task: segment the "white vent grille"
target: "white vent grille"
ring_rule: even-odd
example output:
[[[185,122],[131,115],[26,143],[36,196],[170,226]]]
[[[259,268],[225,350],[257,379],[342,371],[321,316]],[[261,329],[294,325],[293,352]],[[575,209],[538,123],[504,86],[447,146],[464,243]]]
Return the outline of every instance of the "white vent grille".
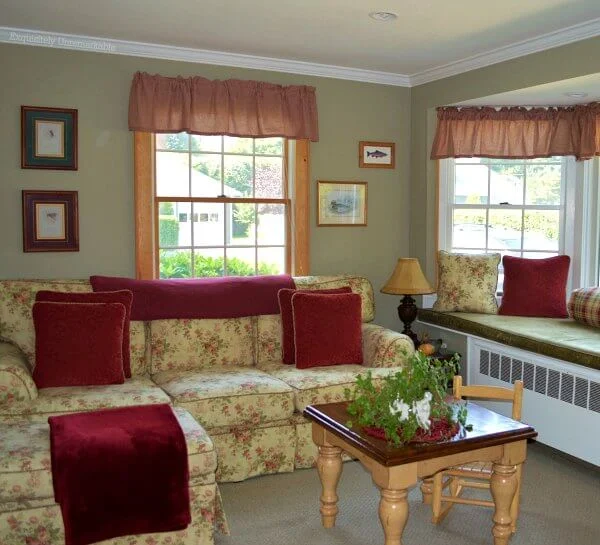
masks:
[[[518,380],[523,380],[525,389],[586,409],[600,413],[600,382],[593,381],[570,373],[560,371],[541,365],[515,358],[488,350],[479,350],[479,370],[480,374],[511,384]]]

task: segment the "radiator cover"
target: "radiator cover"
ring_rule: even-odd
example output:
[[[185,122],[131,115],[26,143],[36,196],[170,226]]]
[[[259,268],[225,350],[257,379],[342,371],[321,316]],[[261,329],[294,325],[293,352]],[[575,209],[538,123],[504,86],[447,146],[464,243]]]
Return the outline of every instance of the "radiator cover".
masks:
[[[490,341],[468,336],[467,380],[469,384],[483,384],[497,386],[507,386],[520,379],[524,384],[522,420],[537,429],[539,441],[600,467],[600,371],[580,366]],[[510,408],[507,403],[491,402],[481,402],[481,404],[510,417]]]

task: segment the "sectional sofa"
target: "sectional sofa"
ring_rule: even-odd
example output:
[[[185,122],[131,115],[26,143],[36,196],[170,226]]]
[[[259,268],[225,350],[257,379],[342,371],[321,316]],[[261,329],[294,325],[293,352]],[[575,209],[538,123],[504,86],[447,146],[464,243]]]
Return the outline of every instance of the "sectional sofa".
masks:
[[[370,367],[375,378],[380,378],[403,366],[415,349],[407,336],[370,323],[374,318],[373,288],[366,278],[354,276],[295,277],[296,288],[309,290],[348,287],[361,296],[363,363],[299,369],[281,362],[281,324],[279,314],[223,319],[178,319],[130,322],[130,336],[132,377],[123,384],[104,386],[37,388],[31,376],[35,361],[35,333],[30,313],[38,290],[77,292],[92,291],[88,280],[0,280],[0,541],[2,545],[40,544],[57,545],[65,542],[59,506],[54,502],[47,419],[53,415],[112,407],[161,403],[172,404],[186,437],[189,459],[192,524],[184,531],[112,539],[112,545],[163,545],[213,544],[213,529],[227,530],[216,482],[238,481],[255,476],[313,466],[317,452],[311,440],[310,425],[301,414],[306,405],[340,400],[357,375]]]

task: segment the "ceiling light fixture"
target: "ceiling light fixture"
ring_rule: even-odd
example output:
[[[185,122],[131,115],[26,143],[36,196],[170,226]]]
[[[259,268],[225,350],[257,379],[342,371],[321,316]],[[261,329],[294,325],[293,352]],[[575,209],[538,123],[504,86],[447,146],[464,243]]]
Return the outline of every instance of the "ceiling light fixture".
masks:
[[[563,94],[568,97],[577,98],[583,98],[588,96],[588,93],[584,92],[567,92]]]
[[[377,21],[382,22],[389,22],[398,18],[397,14],[391,12],[377,11],[369,13],[369,17]]]

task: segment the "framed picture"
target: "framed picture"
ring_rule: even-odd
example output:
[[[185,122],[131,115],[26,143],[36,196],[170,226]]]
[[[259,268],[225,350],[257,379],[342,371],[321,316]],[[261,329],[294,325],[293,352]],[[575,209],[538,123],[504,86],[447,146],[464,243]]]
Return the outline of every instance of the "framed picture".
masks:
[[[319,181],[317,194],[318,226],[367,226],[367,182],[341,182]]]
[[[78,193],[74,191],[41,191],[23,190],[22,195],[23,217],[23,252],[42,252],[79,251],[78,220]]]
[[[28,106],[21,106],[21,168],[67,170],[77,170],[77,119],[78,111],[74,109],[51,108]]]
[[[359,144],[359,167],[364,168],[380,168],[395,169],[395,143],[375,142],[361,141]]]

